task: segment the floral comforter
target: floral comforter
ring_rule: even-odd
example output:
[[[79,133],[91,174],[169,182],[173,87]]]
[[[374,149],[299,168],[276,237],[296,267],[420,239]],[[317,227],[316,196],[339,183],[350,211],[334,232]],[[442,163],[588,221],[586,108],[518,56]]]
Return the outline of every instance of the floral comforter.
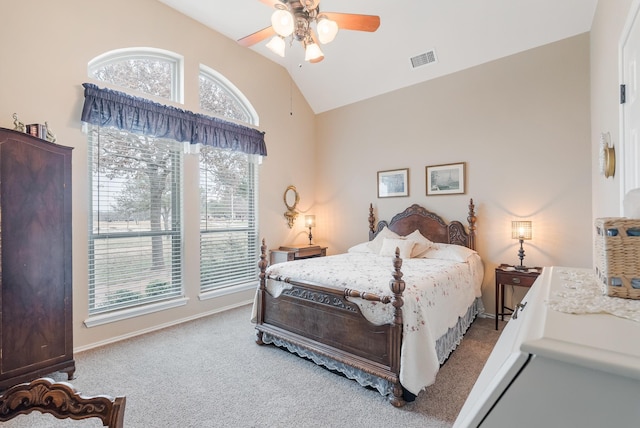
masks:
[[[404,320],[400,380],[404,388],[415,394],[434,382],[439,366],[435,341],[457,323],[459,317],[464,315],[477,297],[481,297],[481,287],[484,271],[480,258],[476,254],[463,263],[446,260],[418,258],[404,260],[401,269],[405,283],[403,314]],[[299,280],[315,282],[338,289],[350,288],[382,295],[392,295],[389,286],[393,271],[393,258],[371,254],[359,253],[346,253],[337,255],[275,264],[268,268],[267,273]],[[374,324],[392,323],[394,307],[376,302],[368,302],[358,298],[351,298],[353,302],[359,305],[364,316]],[[277,297],[288,284],[271,280],[267,280],[267,291]]]

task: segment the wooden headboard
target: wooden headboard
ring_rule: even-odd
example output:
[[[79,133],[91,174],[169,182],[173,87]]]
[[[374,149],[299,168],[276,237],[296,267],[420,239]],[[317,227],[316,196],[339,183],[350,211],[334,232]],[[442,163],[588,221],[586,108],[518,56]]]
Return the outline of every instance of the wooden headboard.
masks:
[[[472,199],[470,199],[469,208],[467,219],[468,223],[468,233],[465,229],[465,226],[459,221],[453,221],[448,224],[438,215],[416,204],[413,204],[402,212],[395,215],[390,222],[384,221],[379,221],[375,226],[375,217],[373,213],[373,205],[370,203],[369,212],[369,240],[371,240],[385,227],[402,236],[408,235],[417,229],[425,237],[434,242],[460,245],[475,250],[475,236],[476,222],[475,207]]]

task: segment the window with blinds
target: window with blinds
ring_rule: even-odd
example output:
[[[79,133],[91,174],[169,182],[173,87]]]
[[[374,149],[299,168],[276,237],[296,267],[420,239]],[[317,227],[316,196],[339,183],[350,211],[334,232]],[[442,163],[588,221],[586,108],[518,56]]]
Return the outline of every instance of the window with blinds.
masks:
[[[88,132],[91,199],[89,233],[89,314],[97,314],[142,305],[182,295],[182,186],[183,146],[178,142],[134,134],[111,128],[92,126]]]
[[[203,146],[200,151],[200,290],[204,292],[246,284],[256,281],[259,244],[258,243],[257,201],[258,197],[258,157],[243,153]],[[258,121],[257,113],[238,89],[222,75],[211,68],[201,65],[199,78],[200,106],[204,111],[230,119],[255,125]]]
[[[258,252],[258,245],[256,209],[257,193],[257,163],[252,155],[202,146],[200,152],[200,279],[202,292],[248,283],[256,280]]]
[[[117,310],[128,309],[131,314],[134,307],[158,308],[164,305],[148,305],[162,301],[171,305],[171,300],[184,295],[183,272],[183,194],[196,198],[197,193],[183,187],[183,145],[175,141],[140,135],[96,124],[88,127],[90,196],[89,247],[89,315],[119,316]],[[256,282],[259,245],[257,236],[258,156],[206,146],[199,149],[200,180],[200,292]],[[170,99],[175,102],[183,101],[183,62],[181,56],[167,51],[134,48],[110,51],[91,60],[87,71],[92,78],[125,88],[127,92],[135,92]],[[199,76],[200,106],[203,111],[238,122],[258,125],[258,115],[246,98],[233,84],[218,72],[202,65]],[[152,135],[144,129],[137,130]]]

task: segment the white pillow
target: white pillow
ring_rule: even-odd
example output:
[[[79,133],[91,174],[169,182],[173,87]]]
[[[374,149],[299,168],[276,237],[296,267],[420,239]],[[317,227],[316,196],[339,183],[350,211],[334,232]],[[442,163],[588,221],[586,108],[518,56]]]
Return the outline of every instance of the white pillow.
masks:
[[[469,257],[477,252],[466,247],[459,245],[439,243],[435,243],[432,247],[424,253],[423,258],[427,258],[447,260],[462,262],[466,262]]]
[[[347,252],[352,253],[370,253],[372,252],[368,245],[370,243],[368,242],[364,242],[351,247],[347,250]]]
[[[415,244],[415,241],[405,239],[389,238],[384,238],[382,246],[379,255],[382,256],[395,256],[396,247],[400,249],[400,258],[411,258],[411,253]]]
[[[384,238],[390,238],[397,239],[401,236],[385,227],[376,235],[374,239],[368,242],[368,246],[371,251],[376,254],[379,254],[382,247],[383,242]]]
[[[415,231],[405,237],[407,240],[411,240],[415,242],[415,246],[414,246],[412,251],[411,258],[418,258],[422,257],[424,253],[432,247],[435,244],[427,238],[422,235],[417,228]]]

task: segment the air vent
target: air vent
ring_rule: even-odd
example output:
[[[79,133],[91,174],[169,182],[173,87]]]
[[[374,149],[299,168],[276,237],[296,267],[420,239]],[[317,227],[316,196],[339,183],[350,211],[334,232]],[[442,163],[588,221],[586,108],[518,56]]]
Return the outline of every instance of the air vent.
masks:
[[[426,52],[415,56],[410,58],[412,66],[414,69],[425,65],[437,62],[437,58],[436,55],[435,50],[430,50]]]

